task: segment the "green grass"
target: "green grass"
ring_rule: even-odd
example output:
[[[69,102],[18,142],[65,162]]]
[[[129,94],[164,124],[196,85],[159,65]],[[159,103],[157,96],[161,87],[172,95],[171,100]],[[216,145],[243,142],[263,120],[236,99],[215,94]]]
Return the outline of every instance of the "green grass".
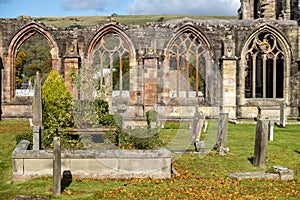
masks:
[[[237,19],[237,17],[235,16],[200,16],[178,15],[126,15],[122,16],[120,15],[114,17],[116,21],[122,24],[129,25],[138,25],[142,26],[146,24],[148,22],[164,22],[168,20],[178,19],[186,17],[193,19],[207,20],[208,19],[217,19],[230,20]],[[36,19],[42,22],[46,25],[48,26],[52,26],[64,28],[69,27],[82,27],[82,28],[94,26],[98,24],[102,21],[104,21],[110,16],[67,16],[65,17],[34,17],[34,19]]]
[[[267,167],[274,165],[280,165],[294,170],[295,176],[295,181],[285,181],[257,180],[253,179],[241,180],[231,179],[226,176],[230,173],[236,172],[259,171],[263,170],[253,166],[248,159],[253,157],[255,132],[255,125],[235,125],[229,124],[228,143],[230,150],[227,156],[220,156],[213,152],[203,158],[197,154],[177,154],[174,161],[174,167],[180,174],[180,176],[172,175],[171,179],[164,180],[146,179],[101,180],[85,179],[81,180],[77,179],[73,179],[64,189],[61,197],[52,196],[52,178],[40,178],[20,183],[12,182],[12,163],[11,154],[16,144],[14,138],[19,132],[23,132],[29,129],[29,125],[27,121],[0,121],[0,199],[11,199],[17,195],[40,196],[46,197],[50,199],[272,199],[276,198],[289,199],[300,199],[300,154],[299,125],[288,125],[284,130],[275,126],[274,142],[268,142],[267,155]],[[167,129],[163,129],[160,134],[164,138],[166,143],[173,141],[178,136],[178,143],[182,140],[186,140],[185,136],[189,136],[189,130],[184,128],[178,129],[179,125],[169,125]],[[211,139],[209,133],[203,139]],[[213,129],[214,123],[210,123],[210,129]]]

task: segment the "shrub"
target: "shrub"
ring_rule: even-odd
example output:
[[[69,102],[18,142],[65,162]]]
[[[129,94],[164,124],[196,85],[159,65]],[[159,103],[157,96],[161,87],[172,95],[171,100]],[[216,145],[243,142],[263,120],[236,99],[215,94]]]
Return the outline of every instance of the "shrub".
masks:
[[[158,123],[159,117],[158,112],[154,110],[150,110],[146,112],[147,123],[149,127],[151,125],[151,121],[152,122]]]
[[[72,97],[67,88],[62,77],[55,71],[51,71],[49,75],[45,81],[42,87],[42,108],[43,114],[42,114],[44,129],[48,129],[46,139],[49,140],[48,143],[52,143],[53,137],[58,135],[58,130],[73,126],[72,113],[71,115],[72,109]]]
[[[33,143],[33,135],[32,131],[24,131],[26,132],[21,132],[16,135],[15,138],[16,143],[17,145],[20,141],[24,140],[26,140],[30,141],[29,148],[30,149],[32,149]]]

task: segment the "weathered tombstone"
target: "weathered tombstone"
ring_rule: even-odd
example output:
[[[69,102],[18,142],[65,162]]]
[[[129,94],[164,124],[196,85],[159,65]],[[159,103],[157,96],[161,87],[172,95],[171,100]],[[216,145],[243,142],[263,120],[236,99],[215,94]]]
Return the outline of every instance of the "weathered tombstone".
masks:
[[[228,130],[228,113],[220,113],[219,117],[218,132],[216,142],[216,144],[215,148],[216,148],[220,155],[226,155],[226,154],[228,150],[227,144]]]
[[[269,141],[273,141],[274,135],[274,122],[271,120],[270,119],[268,126],[268,139]]]
[[[285,128],[286,122],[286,103],[284,102],[283,101],[280,105],[280,126],[281,128]]]
[[[53,159],[53,194],[56,195],[61,195],[61,152],[60,141],[60,137],[54,137],[53,143],[54,141]]]
[[[33,124],[37,126],[42,126],[42,103],[41,86],[41,82],[39,74],[39,72],[37,72],[36,75],[34,87],[34,91],[33,108]]]
[[[256,127],[256,131],[255,144],[254,151],[253,164],[258,167],[266,167],[266,154],[267,150],[268,132],[268,121],[266,120],[258,119]]]
[[[41,128],[42,127],[38,126],[33,125],[32,127],[33,133],[33,150],[40,150],[41,148]]]
[[[199,143],[203,126],[204,120],[205,120],[205,116],[200,110],[199,112],[199,107],[196,107],[196,111],[195,113],[193,122],[192,127],[192,133],[190,141],[192,143],[194,143],[196,152],[200,150],[196,147],[200,146],[196,143]]]

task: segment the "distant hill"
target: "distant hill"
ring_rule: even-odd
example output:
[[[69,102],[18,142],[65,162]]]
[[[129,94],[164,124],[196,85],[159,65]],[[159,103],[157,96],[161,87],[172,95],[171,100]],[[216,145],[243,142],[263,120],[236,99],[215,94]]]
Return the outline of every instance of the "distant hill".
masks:
[[[199,16],[177,15],[125,15],[123,16],[115,14],[112,16],[84,16],[52,17],[33,17],[31,18],[36,19],[44,23],[45,25],[63,28],[71,27],[83,28],[87,27],[94,26],[105,20],[110,17],[115,19],[118,22],[127,25],[144,25],[148,22],[162,22],[170,20],[183,18],[186,17],[193,19],[205,20],[210,19],[217,19],[232,20],[237,19],[237,16]]]

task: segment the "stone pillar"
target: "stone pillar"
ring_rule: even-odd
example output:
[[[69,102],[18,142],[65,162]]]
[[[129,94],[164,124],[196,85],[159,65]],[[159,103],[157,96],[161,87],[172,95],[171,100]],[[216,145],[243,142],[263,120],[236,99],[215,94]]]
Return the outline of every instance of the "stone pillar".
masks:
[[[225,155],[227,153],[228,149],[227,145],[228,131],[228,113],[220,113],[219,117],[218,132],[216,142],[216,148],[220,155]]]
[[[40,150],[41,148],[41,128],[42,127],[38,126],[33,125],[32,130],[33,128],[33,150]]]
[[[286,103],[284,102],[283,101],[280,105],[280,126],[281,128],[285,128],[286,122]]]
[[[267,150],[268,132],[268,121],[266,120],[258,119],[256,127],[256,131],[255,144],[254,151],[253,164],[258,167],[266,167],[266,158]]]
[[[78,99],[78,92],[75,84],[75,80],[74,80],[78,73],[80,58],[76,56],[74,57],[64,57],[64,80],[69,92],[72,94],[73,98],[74,99]]]
[[[236,98],[237,94],[236,87],[236,59],[232,58],[228,58],[224,57],[223,59],[222,57],[222,89],[223,87],[222,92],[223,96],[222,101],[222,112],[228,113],[229,117],[229,118],[234,119],[236,118]]]
[[[54,141],[53,159],[53,195],[61,195],[61,152],[60,141],[60,137],[54,137],[53,143]]]
[[[149,58],[145,59],[144,60],[144,103],[145,109],[144,111],[145,113],[155,105],[158,103],[158,89],[157,70],[157,59],[155,58]]]
[[[39,74],[39,72],[37,72],[36,75],[34,87],[34,91],[33,108],[33,125],[42,127],[42,99],[41,86],[41,82]]]

